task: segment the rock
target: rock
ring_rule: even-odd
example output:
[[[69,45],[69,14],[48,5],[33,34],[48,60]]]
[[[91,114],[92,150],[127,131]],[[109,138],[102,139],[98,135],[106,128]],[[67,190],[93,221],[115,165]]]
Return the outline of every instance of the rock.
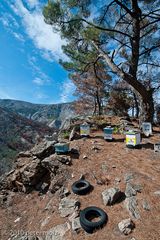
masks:
[[[4,202],[8,201],[7,200],[7,196],[6,196],[2,194],[0,194],[0,206],[3,206]]]
[[[59,163],[56,159],[56,154],[54,154],[50,156],[46,158],[45,158],[41,161],[41,165],[45,168],[52,172],[55,172],[58,167],[59,167]]]
[[[68,240],[65,238],[65,234],[70,230],[70,224],[66,222],[66,223],[59,225],[57,225],[57,226],[53,228],[48,231],[46,236],[45,239],[46,240]]]
[[[62,164],[71,165],[72,161],[70,156],[62,155],[57,155],[56,158],[56,160],[62,163]]]
[[[150,211],[150,206],[146,200],[143,200],[143,204],[142,205],[144,210],[149,211]]]
[[[118,227],[121,233],[124,233],[122,234],[127,235],[131,233],[135,226],[135,225],[131,219],[129,218],[127,219],[125,219],[121,221],[118,225]]]
[[[78,201],[74,199],[64,198],[62,199],[61,200],[61,201],[59,205],[59,209],[61,217],[66,217],[72,214],[79,209],[80,204],[79,201]]]
[[[71,148],[70,151],[70,153],[75,155],[79,155],[79,149],[75,148]]]
[[[137,193],[133,187],[131,183],[127,183],[125,193],[126,197],[131,197],[136,195]]]
[[[83,159],[86,159],[89,158],[85,155],[84,154]]]
[[[58,142],[54,141],[44,141],[40,143],[34,146],[36,147],[32,148],[30,152],[35,156],[42,160],[43,159],[49,156],[55,152],[55,150],[54,145]]]
[[[109,189],[108,189],[102,192],[103,203],[106,205],[110,205],[114,204],[117,200],[121,198],[121,191],[117,188],[111,188]]]
[[[14,219],[14,223],[16,223],[20,221],[21,217],[17,218],[15,221]]]
[[[27,157],[31,157],[32,156],[31,152],[27,151],[25,152],[20,152],[17,154],[17,158]]]
[[[74,127],[71,132],[69,137],[69,141],[75,140],[74,139],[76,135],[76,127]]]
[[[128,211],[131,217],[133,217],[137,219],[141,218],[140,217],[139,211],[137,207],[138,204],[137,203],[136,197],[134,196],[132,197],[126,198],[124,203],[126,208]]]
[[[76,218],[79,216],[79,212],[77,211],[75,211],[75,213],[74,211],[72,215],[68,217],[69,221],[71,222]]]
[[[46,211],[47,210],[51,213],[52,213],[56,210],[56,206],[54,206],[54,201],[55,201],[52,197],[47,204],[44,209]]]
[[[73,231],[77,231],[81,229],[80,218],[79,217],[74,219],[73,218],[72,225],[72,229]]]
[[[143,188],[142,185],[138,184],[137,185],[133,185],[134,190],[137,192],[141,193]]]
[[[108,167],[106,163],[103,163],[101,166],[102,171],[104,171],[104,172],[108,170]]]
[[[96,146],[94,146],[90,149],[96,151],[100,150],[100,148]]]
[[[42,221],[41,226],[42,228],[49,223],[50,216],[48,216]]]
[[[60,199],[61,198],[67,197],[70,193],[71,192],[67,189],[69,188],[63,187],[60,189],[59,197],[60,195]]]
[[[155,190],[154,195],[160,196],[160,190],[156,191]]]
[[[49,187],[50,192],[53,194],[57,191],[62,187],[63,187],[64,184],[66,180],[67,175],[66,177],[63,175],[57,175],[51,182],[50,186]]]
[[[116,166],[114,165],[112,165],[112,168],[116,168]]]
[[[121,179],[119,178],[115,178],[115,182],[117,183],[121,182]]]
[[[128,173],[124,175],[126,176],[124,178],[125,182],[130,182],[130,180],[132,180],[134,178],[132,173]]]

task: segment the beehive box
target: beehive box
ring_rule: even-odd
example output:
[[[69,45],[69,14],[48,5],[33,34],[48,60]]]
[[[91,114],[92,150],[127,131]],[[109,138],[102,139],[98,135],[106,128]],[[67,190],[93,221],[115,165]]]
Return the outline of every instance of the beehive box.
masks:
[[[152,124],[149,122],[146,122],[142,123],[142,129],[143,133],[147,136],[152,135]]]
[[[102,130],[104,130],[104,139],[107,140],[112,140],[113,138],[113,128],[109,127],[106,127]]]
[[[160,154],[160,141],[159,143],[155,143],[154,146],[154,150],[155,152],[159,152]]]
[[[128,131],[127,133],[126,131],[126,145],[129,147],[135,147],[140,145],[141,143],[141,137],[139,132],[132,131]]]
[[[65,153],[69,152],[69,143],[62,142],[64,143],[58,143],[54,145],[55,149],[55,152],[59,154],[60,153]]]
[[[90,134],[90,125],[88,123],[84,123],[80,125],[80,135],[83,136],[89,136]]]

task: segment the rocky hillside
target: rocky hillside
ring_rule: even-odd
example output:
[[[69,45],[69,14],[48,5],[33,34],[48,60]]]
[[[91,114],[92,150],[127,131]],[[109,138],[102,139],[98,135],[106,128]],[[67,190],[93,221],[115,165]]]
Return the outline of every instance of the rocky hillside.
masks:
[[[151,137],[142,139],[141,149],[131,149],[127,148],[124,140],[126,136],[121,133],[114,134],[114,142],[105,142],[103,132],[95,125],[91,133],[90,137],[81,138],[78,131],[76,137],[70,143],[70,152],[62,155],[56,154],[54,150],[56,141],[43,141],[29,151],[19,154],[16,163],[15,169],[11,172],[5,175],[0,182],[0,229],[1,239],[5,240],[9,239],[14,240],[29,240],[33,239],[42,240],[80,240],[84,239],[89,240],[103,240],[107,239],[112,240],[156,240],[160,239],[159,219],[160,210],[159,206],[160,188],[160,170],[159,153],[154,152],[153,148],[153,144],[159,141],[159,128],[154,128],[154,133]],[[73,191],[73,186],[78,179],[85,179],[91,184],[92,188],[83,195],[79,195]],[[107,219],[100,230],[98,222],[102,220],[102,216],[96,215],[94,211],[82,216],[84,209],[91,206],[99,207],[106,213]],[[98,223],[97,228],[88,235],[84,229],[87,226],[82,224],[82,219],[90,227]],[[84,185],[79,185],[79,191],[83,189]]]
[[[37,142],[38,142],[43,139],[45,135],[49,135],[53,133],[54,129],[47,126],[45,124],[36,122],[30,119],[28,119],[24,117],[12,112],[6,108],[5,109],[0,107],[0,175],[11,168],[13,161],[14,158],[17,153],[17,152],[29,149]]]
[[[32,120],[47,124],[48,126],[56,128],[60,128],[64,123],[65,120],[74,116],[75,114],[73,108],[73,103],[55,104],[34,104],[27,102],[22,101],[5,99],[5,100],[0,99],[0,107],[4,108],[21,115],[22,116]]]

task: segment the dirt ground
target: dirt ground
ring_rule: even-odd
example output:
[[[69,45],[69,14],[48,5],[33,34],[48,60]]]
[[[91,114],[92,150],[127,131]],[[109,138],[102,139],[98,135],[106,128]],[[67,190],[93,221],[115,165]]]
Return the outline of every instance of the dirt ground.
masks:
[[[78,180],[81,174],[85,174],[85,178],[93,185],[94,189],[88,194],[84,196],[77,196],[71,193],[70,197],[76,198],[80,201],[81,205],[80,209],[90,206],[96,206],[101,208],[108,214],[108,223],[101,229],[92,234],[88,234],[81,230],[78,234],[71,231],[66,236],[66,240],[76,239],[77,240],[119,240],[124,239],[129,240],[133,239],[138,240],[160,240],[160,195],[155,195],[154,191],[160,191],[160,153],[154,153],[153,144],[160,141],[160,132],[157,128],[153,136],[149,138],[143,138],[142,143],[142,149],[128,149],[125,144],[123,135],[114,135],[115,140],[112,142],[106,142],[103,138],[103,133],[99,131],[92,133],[90,138],[84,138],[77,140],[71,141],[71,147],[79,149],[79,158],[73,160],[73,164],[70,168],[73,178],[68,180],[66,186],[71,192],[71,186],[74,181]],[[7,208],[0,208],[0,220],[1,240],[9,239],[12,233],[35,232],[40,236],[55,226],[59,224],[67,222],[69,218],[61,218],[58,211],[59,199],[57,192],[54,196],[50,193],[39,196],[38,192],[33,192],[29,194],[16,193]],[[126,184],[124,178],[127,173],[132,173],[134,177],[133,183],[142,185],[142,192],[137,194],[138,206],[141,218],[138,220],[133,219],[135,224],[135,228],[131,234],[127,236],[122,235],[118,229],[117,224],[122,220],[130,217],[124,206],[124,202],[118,203],[112,206],[105,206],[102,200],[101,193],[106,189],[113,187],[118,187],[124,193]],[[144,199],[150,204],[150,211],[144,210],[142,206]],[[99,180],[106,180],[106,184],[98,185],[94,176]],[[46,204],[51,201],[51,209],[45,210]],[[94,150],[92,146],[96,146],[99,150]],[[117,178],[121,180],[118,184],[115,180]],[[83,159],[84,155],[88,157]]]

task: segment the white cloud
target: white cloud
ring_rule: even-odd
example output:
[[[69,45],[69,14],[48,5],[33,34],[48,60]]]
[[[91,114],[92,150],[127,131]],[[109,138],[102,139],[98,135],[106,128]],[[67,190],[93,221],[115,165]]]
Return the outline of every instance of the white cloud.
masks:
[[[52,26],[48,25],[44,22],[44,18],[42,14],[42,9],[37,7],[32,11],[30,11],[26,8],[21,0],[15,0],[15,3],[11,5],[11,7],[15,14],[19,15],[22,19],[22,22],[28,35],[32,40],[37,48],[41,50],[47,55],[57,60],[58,59],[62,57],[64,58],[65,57],[61,48],[61,46],[66,43],[61,39],[61,38],[59,34],[53,32]],[[36,4],[36,1],[30,1],[30,4]]]
[[[34,83],[39,86],[43,86],[45,83],[46,82],[42,79],[37,77],[33,80],[33,84]]]
[[[13,36],[17,39],[22,42],[24,42],[24,37],[20,34],[13,31],[12,32]]]
[[[37,61],[35,57],[33,56],[31,57],[29,57],[28,60],[29,63],[32,68],[33,74],[36,76],[34,80],[33,79],[33,83],[34,83],[40,86],[44,85],[48,84],[46,85],[50,84],[51,81],[48,75],[45,74],[37,65],[36,61]]]
[[[26,0],[26,2],[30,8],[37,7],[39,5],[39,1],[37,0]]]
[[[71,97],[73,94],[75,90],[75,85],[68,79],[63,83],[61,91],[60,100],[62,103],[69,102],[71,98]]]

